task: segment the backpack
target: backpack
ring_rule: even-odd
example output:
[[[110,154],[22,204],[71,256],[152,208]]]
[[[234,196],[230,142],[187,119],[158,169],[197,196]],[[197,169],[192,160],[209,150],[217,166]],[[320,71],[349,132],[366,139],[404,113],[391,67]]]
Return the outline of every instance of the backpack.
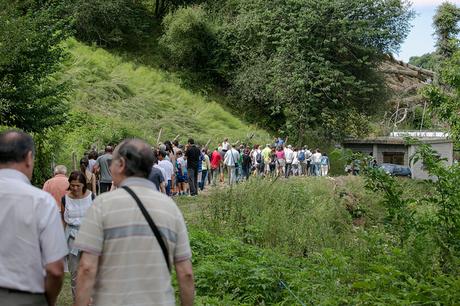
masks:
[[[299,152],[298,159],[300,161],[304,161],[305,159],[305,150],[304,152],[303,150]]]
[[[260,151],[256,154],[256,161],[258,164],[262,163],[262,155]]]

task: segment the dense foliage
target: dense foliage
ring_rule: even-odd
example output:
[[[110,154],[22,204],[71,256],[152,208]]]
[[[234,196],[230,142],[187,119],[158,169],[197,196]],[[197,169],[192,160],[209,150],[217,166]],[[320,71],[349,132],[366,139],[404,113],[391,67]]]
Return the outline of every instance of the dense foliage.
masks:
[[[14,126],[30,132],[40,132],[44,129],[63,122],[68,107],[65,98],[66,89],[64,84],[52,77],[57,70],[60,63],[66,54],[60,44],[69,34],[70,21],[65,12],[66,7],[63,1],[49,1],[0,1],[0,122],[4,125]]]
[[[438,67],[441,60],[437,54],[437,53],[433,52],[431,53],[427,53],[420,56],[411,56],[408,63],[418,67],[435,71]]]
[[[435,15],[433,18],[433,25],[435,29],[435,33],[437,40],[436,47],[437,45],[437,53],[444,58],[448,58],[452,56],[455,51],[458,50],[458,41],[457,36],[460,32],[460,28],[458,25],[460,18],[460,10],[455,4],[448,2],[444,2],[438,7]]]
[[[173,13],[168,14],[163,21],[164,33],[159,42],[164,48],[168,58],[171,60],[170,65],[177,68],[184,68],[203,73],[209,73],[208,69],[211,65],[212,57],[216,42],[213,31],[210,26],[207,19],[206,13],[202,7],[198,6],[191,6],[189,7],[180,8]]]
[[[403,190],[396,199],[402,199],[392,206],[385,193],[366,191],[363,180],[358,177],[343,177],[332,180],[324,178],[294,179],[274,182],[254,179],[229,190],[216,190],[211,196],[198,199],[179,199],[191,229],[191,241],[194,257],[198,304],[218,305],[277,304],[286,305],[297,304],[330,305],[357,304],[384,305],[435,304],[457,304],[460,300],[458,293],[460,281],[458,273],[451,269],[445,269],[443,252],[437,239],[443,226],[437,223],[438,213],[435,202],[427,202],[424,194],[439,195],[437,184],[405,180],[394,180],[394,185]],[[410,212],[413,228],[403,234],[399,217],[402,210]]]
[[[244,110],[248,116],[279,132],[291,135],[291,139],[302,139],[306,129],[321,127],[333,138],[339,138],[344,135],[355,135],[364,134],[368,131],[367,116],[376,112],[384,103],[386,95],[382,78],[375,70],[384,53],[396,50],[408,31],[408,22],[412,14],[405,2],[393,1],[252,1],[238,1],[210,2],[207,7],[209,16],[215,29],[218,42],[212,67],[227,83],[236,108]]]
[[[138,46],[144,40],[148,38],[153,26],[153,15],[141,1],[123,0],[114,0],[110,1],[102,0],[78,0],[73,6],[75,21],[76,36],[81,39],[87,42],[95,42],[101,45],[112,47],[119,47],[123,46],[132,48]]]

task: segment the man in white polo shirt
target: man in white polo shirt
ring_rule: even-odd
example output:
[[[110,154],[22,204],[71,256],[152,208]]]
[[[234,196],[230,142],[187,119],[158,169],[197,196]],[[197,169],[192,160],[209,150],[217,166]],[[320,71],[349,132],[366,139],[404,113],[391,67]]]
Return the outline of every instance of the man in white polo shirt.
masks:
[[[64,273],[64,257],[68,252],[60,215],[54,199],[50,194],[32,186],[30,182],[32,175],[34,163],[34,144],[32,139],[28,134],[18,131],[7,131],[0,134],[0,304],[12,306],[17,305],[55,305],[57,297],[61,289]]]

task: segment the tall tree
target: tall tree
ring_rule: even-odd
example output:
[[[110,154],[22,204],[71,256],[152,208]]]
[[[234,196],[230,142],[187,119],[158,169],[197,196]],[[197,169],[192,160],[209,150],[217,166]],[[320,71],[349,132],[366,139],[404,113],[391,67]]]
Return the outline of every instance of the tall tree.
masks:
[[[267,125],[274,129],[290,134],[302,138],[301,132],[309,128],[322,127],[330,137],[339,138],[345,135],[355,135],[366,132],[366,118],[385,103],[385,85],[376,68],[383,59],[383,54],[397,50],[409,29],[409,22],[413,14],[406,1],[363,0],[276,0],[272,1],[258,0],[233,0],[223,3],[216,1],[210,16],[220,15],[217,33],[220,46],[224,46],[227,56],[220,59],[221,66],[230,67],[224,77],[228,80],[237,106],[253,117],[265,118]]]
[[[0,5],[0,121],[2,125],[15,126],[29,132],[39,132],[64,121],[67,108],[65,101],[65,87],[52,78],[65,54],[60,44],[69,34],[70,20],[65,14],[65,2],[56,0],[40,1],[11,1],[1,0]]]
[[[436,45],[438,54],[444,58],[450,58],[454,52],[458,49],[458,41],[457,36],[460,32],[460,28],[458,25],[460,18],[460,9],[453,4],[448,2],[443,2],[437,9],[436,13],[433,18],[433,25],[435,29],[435,35],[437,39]]]

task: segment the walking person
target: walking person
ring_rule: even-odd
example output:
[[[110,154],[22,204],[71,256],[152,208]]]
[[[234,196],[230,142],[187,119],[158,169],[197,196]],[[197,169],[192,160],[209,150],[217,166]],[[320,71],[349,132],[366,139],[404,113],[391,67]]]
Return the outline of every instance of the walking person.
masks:
[[[319,149],[317,149],[316,148],[315,153],[312,154],[311,159],[312,169],[314,177],[315,176],[320,176],[321,166],[321,156],[322,156]]]
[[[287,148],[284,149],[285,161],[285,168],[284,170],[285,174],[285,178],[287,178],[289,177],[291,173],[292,165],[294,157],[294,152],[291,145],[288,145]]]
[[[55,200],[55,202],[58,208],[60,213],[62,212],[62,208],[61,201],[62,197],[67,193],[69,185],[67,175],[67,170],[66,166],[62,165],[57,165],[54,169],[54,177],[46,181],[43,186],[43,190],[51,194]]]
[[[282,147],[280,146],[278,146],[276,150],[277,164],[277,176],[283,175],[284,174],[286,162],[285,157],[284,151]]]
[[[201,153],[199,148],[195,145],[194,141],[191,137],[188,141],[189,146],[185,153],[187,160],[187,171],[189,187],[191,196],[196,196],[198,193],[198,172],[199,164]]]
[[[188,186],[187,185],[188,180],[187,165],[187,161],[183,155],[181,150],[178,150],[176,154],[176,167],[177,171],[176,174],[178,186],[178,194],[180,195],[184,195],[188,194],[189,190]]]
[[[174,172],[174,168],[172,163],[168,160],[166,158],[168,155],[166,151],[162,150],[160,150],[158,154],[158,167],[162,168],[164,170],[164,174],[166,194],[169,196],[171,196],[172,177]]]
[[[96,178],[95,174],[88,170],[89,160],[85,157],[80,160],[80,171],[85,174],[86,182],[86,188],[91,191],[95,196],[96,193]]]
[[[205,149],[202,149],[202,163],[201,170],[202,168],[201,181],[199,187],[201,191],[203,190],[207,179],[208,173],[208,172],[210,169],[210,161],[209,157],[207,153],[207,149],[203,148]]]
[[[213,152],[211,156],[211,163],[210,161],[211,167],[212,185],[215,186],[216,186],[218,180],[221,172],[222,164],[222,157],[219,151],[218,152],[218,148],[216,148]]]
[[[242,160],[242,175],[245,180],[248,180],[251,172],[252,162],[252,161],[249,148],[247,148],[243,151]]]
[[[320,164],[321,162],[321,176],[327,176],[329,172],[330,165],[330,161],[328,155],[327,157],[327,153],[323,153],[321,157]]]
[[[95,194],[87,188],[87,182],[86,175],[80,171],[74,171],[69,176],[68,183],[69,181],[69,193],[64,196],[61,201],[64,208],[63,213],[63,217],[65,224],[65,235],[69,252],[67,259],[68,266],[71,277],[71,288],[73,300],[75,303],[77,270],[80,257],[80,252],[78,248],[74,247],[74,241],[77,236],[82,220],[87,210],[91,205],[95,197]]]
[[[98,157],[94,166],[93,171],[99,174],[100,179],[100,194],[110,191],[112,184],[112,177],[110,167],[112,160],[112,156],[113,148],[110,146],[106,146],[105,150],[105,154]]]
[[[230,143],[228,146],[228,150],[225,154],[224,159],[224,163],[228,170],[229,174],[229,185],[231,186],[237,182],[237,178],[236,169],[238,166],[239,152],[233,148],[233,147]]]
[[[294,148],[293,157],[292,168],[292,172],[294,176],[299,176],[300,174],[300,162],[298,158],[299,156],[299,151],[297,147]]]
[[[111,172],[116,190],[99,196],[88,210],[80,228],[75,244],[82,252],[77,277],[77,292],[75,306],[87,306],[92,296],[94,305],[111,306],[140,305],[176,305],[172,281],[171,269],[174,265],[182,305],[193,305],[194,293],[194,286],[190,246],[186,226],[181,212],[172,199],[156,191],[153,183],[147,180],[154,158],[152,150],[148,144],[138,139],[128,139],[119,144],[114,151]]]
[[[55,305],[64,280],[64,257],[68,254],[61,218],[55,200],[50,194],[31,185],[30,181],[33,173],[35,148],[32,137],[24,132],[11,130],[0,133],[0,288],[0,304],[9,306],[30,305],[38,306]]]

